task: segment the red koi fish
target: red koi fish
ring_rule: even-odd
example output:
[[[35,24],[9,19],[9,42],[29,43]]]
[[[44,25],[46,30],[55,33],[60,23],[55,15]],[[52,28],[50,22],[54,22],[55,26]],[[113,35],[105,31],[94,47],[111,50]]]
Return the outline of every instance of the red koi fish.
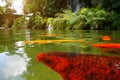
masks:
[[[103,44],[105,43],[102,43],[98,44],[92,44],[93,47],[104,48],[113,48],[120,49],[120,43],[107,43]]]
[[[46,65],[50,67],[52,69],[60,74],[63,79],[64,80],[119,80],[120,78],[120,57],[118,56],[109,56],[95,55],[83,54],[75,53],[59,52],[52,52],[48,53],[41,53],[37,55],[37,61],[42,62]]]

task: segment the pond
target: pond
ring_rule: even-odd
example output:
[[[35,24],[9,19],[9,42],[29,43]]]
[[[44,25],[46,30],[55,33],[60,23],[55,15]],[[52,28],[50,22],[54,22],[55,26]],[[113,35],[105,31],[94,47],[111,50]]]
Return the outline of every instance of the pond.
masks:
[[[103,31],[93,30],[89,31],[79,30],[0,30],[0,74],[0,80],[62,80],[62,77],[55,71],[43,63],[37,61],[36,57],[38,54],[38,53],[42,54],[43,53],[50,53],[54,52],[63,53],[61,52],[68,53],[77,53],[87,55],[100,55],[113,56],[117,56],[120,61],[119,55],[120,57],[120,49],[111,49],[109,50],[105,49],[105,50],[101,48],[93,47],[92,44],[101,43],[119,43],[120,45],[120,36],[119,38],[120,32],[118,31]],[[105,36],[107,36],[111,39],[109,40],[103,39],[101,38]],[[118,62],[117,66],[118,64],[117,68],[119,68],[119,74],[120,72],[120,62],[116,61]]]

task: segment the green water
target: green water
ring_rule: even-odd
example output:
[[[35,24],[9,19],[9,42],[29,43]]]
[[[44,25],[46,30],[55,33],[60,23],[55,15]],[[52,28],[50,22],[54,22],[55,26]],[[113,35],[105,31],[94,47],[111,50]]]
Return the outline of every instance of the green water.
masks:
[[[57,31],[49,30],[0,30],[0,80],[61,80],[61,76],[57,73],[53,71],[53,70],[46,66],[42,63],[36,61],[36,56],[38,53],[47,52],[78,52],[82,54],[90,54],[109,55],[115,55],[119,56],[119,54],[110,53],[102,52],[101,49],[95,48],[91,46],[91,44],[98,43],[120,43],[120,36],[119,38],[120,32],[118,31],[88,31],[72,30],[74,31],[66,30],[55,30]],[[37,40],[60,40],[58,39],[65,40],[82,40],[85,42],[62,42],[52,43],[48,43],[42,44],[44,43],[35,44],[29,43],[25,44],[24,42],[26,41]],[[108,41],[105,41],[101,40],[101,37],[105,35],[108,35],[112,37],[112,40]],[[54,36],[51,35],[56,35]]]

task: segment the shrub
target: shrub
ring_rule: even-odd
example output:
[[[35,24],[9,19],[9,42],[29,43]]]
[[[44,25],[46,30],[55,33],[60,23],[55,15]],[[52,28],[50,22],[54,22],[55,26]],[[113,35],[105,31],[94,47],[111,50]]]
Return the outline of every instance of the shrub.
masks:
[[[23,29],[27,27],[26,20],[25,21],[25,16],[21,16],[20,18],[15,19],[13,23],[12,28],[17,29]]]
[[[37,29],[35,28],[39,29],[43,29],[45,27],[43,26],[45,22],[43,18],[41,16],[39,12],[35,12],[37,13],[33,14],[33,16],[31,16],[29,21],[28,28]]]

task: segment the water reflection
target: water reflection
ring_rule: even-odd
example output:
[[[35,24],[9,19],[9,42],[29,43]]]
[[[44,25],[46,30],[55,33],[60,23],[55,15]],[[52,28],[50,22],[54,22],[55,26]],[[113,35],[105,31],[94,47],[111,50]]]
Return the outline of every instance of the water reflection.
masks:
[[[19,53],[24,54],[25,53],[24,50],[24,45],[23,41],[19,41],[15,43],[16,49],[17,47],[16,53]]]
[[[17,55],[12,55],[14,56],[8,56],[10,57],[6,56],[7,59],[5,65],[3,69],[3,73],[4,73],[6,78],[8,78],[12,76],[16,76],[21,74],[28,69],[26,68],[27,64],[24,59]]]
[[[24,46],[24,42],[22,41],[18,41],[17,43],[16,41],[16,46],[20,47]]]
[[[27,71],[27,61],[23,58],[18,55],[14,55],[10,56],[8,55],[4,52],[2,53],[0,53],[0,66],[1,64],[0,69],[0,73],[1,71],[0,76],[0,80],[11,80],[15,79],[20,80],[25,80],[21,75],[25,72]]]

